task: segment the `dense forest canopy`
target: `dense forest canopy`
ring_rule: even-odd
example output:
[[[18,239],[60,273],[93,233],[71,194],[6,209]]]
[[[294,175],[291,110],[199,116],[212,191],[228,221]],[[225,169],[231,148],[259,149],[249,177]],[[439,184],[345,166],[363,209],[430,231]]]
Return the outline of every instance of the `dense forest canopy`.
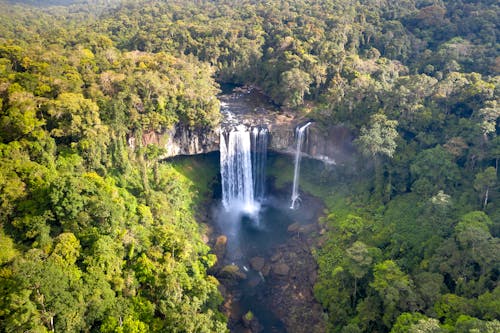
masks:
[[[0,331],[204,332],[225,331],[225,320],[217,309],[221,299],[216,280],[205,273],[215,260],[202,240],[193,208],[201,202],[186,178],[167,163],[157,163],[163,149],[142,143],[143,135],[180,125],[202,129],[214,127],[220,120],[217,82],[256,85],[278,105],[326,127],[341,123],[355,131],[361,161],[373,161],[369,168],[362,168],[348,194],[323,196],[329,210],[322,221],[327,231],[324,245],[316,251],[320,277],[314,293],[327,311],[331,332],[499,332],[500,200],[498,179],[500,98],[499,8],[498,1],[426,0],[386,1],[376,0],[245,0],[95,1],[1,1],[0,8]]]

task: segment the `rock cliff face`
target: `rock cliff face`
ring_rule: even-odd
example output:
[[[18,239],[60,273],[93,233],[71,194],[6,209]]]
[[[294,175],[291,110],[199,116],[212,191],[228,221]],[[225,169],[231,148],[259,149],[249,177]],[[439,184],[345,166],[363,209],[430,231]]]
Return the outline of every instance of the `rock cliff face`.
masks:
[[[221,127],[208,130],[194,130],[183,127],[177,127],[162,134],[154,133],[150,133],[143,135],[143,144],[147,145],[152,143],[157,144],[165,148],[166,154],[162,157],[166,158],[181,155],[191,155],[207,153],[219,150],[220,135]],[[312,124],[307,130],[302,152],[311,158],[321,160],[327,163],[340,163],[348,158],[352,153],[352,135],[349,130],[341,126],[332,127],[327,130],[323,130]],[[269,149],[277,152],[291,154],[295,153],[296,146],[295,135],[295,129],[299,122],[293,121],[288,123],[275,123],[268,126],[270,138],[269,139]]]
[[[221,110],[224,119],[221,125],[212,129],[193,129],[180,125],[161,133],[152,132],[143,134],[142,145],[156,144],[165,148],[166,152],[163,158],[171,157],[179,155],[191,155],[207,153],[219,150],[220,135],[221,130],[228,129],[237,124],[243,124],[249,127],[258,126],[266,126],[269,130],[269,149],[277,152],[291,154],[296,152],[295,130],[297,125],[305,123],[305,120],[288,115],[270,104],[257,90],[249,88],[240,89],[231,94],[221,96]],[[313,123],[307,130],[302,152],[311,158],[318,159],[328,163],[340,163],[349,158],[353,151],[352,144],[353,136],[347,128],[340,126],[323,129]],[[134,147],[134,140],[129,140],[129,146]]]
[[[164,134],[165,138],[164,148],[166,149],[166,157],[170,157],[180,155],[192,155],[206,153],[219,150],[220,127],[213,129],[190,129],[184,126],[177,126]]]

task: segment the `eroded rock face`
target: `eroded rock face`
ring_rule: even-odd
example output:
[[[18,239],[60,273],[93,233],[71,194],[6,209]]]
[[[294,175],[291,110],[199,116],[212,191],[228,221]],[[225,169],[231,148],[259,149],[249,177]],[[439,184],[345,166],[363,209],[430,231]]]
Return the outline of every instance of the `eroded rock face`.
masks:
[[[192,129],[186,126],[181,126],[179,125],[163,134],[165,141],[163,146],[166,151],[165,157],[169,157],[181,155],[192,155],[206,153],[219,150],[219,138],[220,128],[210,129],[211,128],[203,129]]]
[[[295,135],[295,130],[298,125],[304,124],[307,120],[281,110],[269,102],[266,97],[255,88],[248,88],[240,88],[227,95],[220,96],[223,119],[220,125],[214,128],[191,128],[180,124],[162,133],[152,132],[144,133],[142,137],[142,145],[155,144],[165,148],[166,152],[161,158],[166,158],[181,155],[191,155],[207,153],[219,150],[221,128],[229,128],[239,123],[249,127],[264,126],[269,129],[269,149],[281,153],[293,154],[296,148]],[[323,129],[313,123],[307,130],[306,137],[302,151],[311,158],[318,159],[328,163],[343,163],[352,153],[352,134],[347,128],[340,126]],[[138,144],[132,136],[129,140],[129,145],[133,150]]]
[[[303,147],[303,152],[309,156],[309,157],[325,161],[327,163],[337,163],[341,164],[350,158],[354,150],[352,143],[353,139],[353,135],[350,130],[342,126],[334,126],[327,129],[321,129],[313,124],[308,128],[308,132]]]

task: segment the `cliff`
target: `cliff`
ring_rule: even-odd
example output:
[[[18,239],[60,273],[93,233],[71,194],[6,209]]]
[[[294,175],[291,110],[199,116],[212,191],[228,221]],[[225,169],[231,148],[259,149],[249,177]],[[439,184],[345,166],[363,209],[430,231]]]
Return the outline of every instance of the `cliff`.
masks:
[[[173,157],[179,155],[191,155],[207,153],[219,150],[220,133],[222,129],[227,129],[238,124],[243,124],[249,127],[264,126],[269,129],[269,149],[281,153],[295,153],[295,130],[298,125],[304,123],[304,119],[294,117],[283,112],[268,102],[264,96],[254,89],[240,89],[231,94],[221,96],[221,112],[223,116],[223,122],[217,128],[194,129],[178,125],[162,133],[151,132],[142,135],[142,145],[156,144],[165,148],[166,152],[163,158]],[[352,134],[347,128],[340,126],[323,129],[313,123],[307,130],[302,152],[311,158],[318,159],[328,163],[340,163],[348,158],[352,153]],[[129,146],[135,147],[133,140],[129,140]]]

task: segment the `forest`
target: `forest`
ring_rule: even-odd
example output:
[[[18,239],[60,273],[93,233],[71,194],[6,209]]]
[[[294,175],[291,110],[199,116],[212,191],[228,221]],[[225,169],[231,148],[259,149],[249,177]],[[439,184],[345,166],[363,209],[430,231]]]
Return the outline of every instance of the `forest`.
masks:
[[[306,185],[306,190],[322,199],[327,209],[319,221],[325,230],[322,247],[313,249],[319,269],[314,295],[323,307],[329,332],[355,333],[362,332],[488,332],[500,332],[500,183],[498,179],[500,152],[500,6],[496,0],[171,0],[1,1],[0,9],[0,332],[226,332],[226,319],[220,311],[222,299],[216,278],[206,273],[217,260],[203,240],[204,228],[196,214],[206,201],[202,189],[169,163],[160,161],[164,148],[142,142],[143,134],[160,133],[178,124],[201,130],[218,126],[220,118],[218,95],[222,83],[257,86],[281,109],[314,121],[324,129],[341,123],[357,135],[354,143],[359,153],[350,171],[343,171],[334,186],[327,173]]]

